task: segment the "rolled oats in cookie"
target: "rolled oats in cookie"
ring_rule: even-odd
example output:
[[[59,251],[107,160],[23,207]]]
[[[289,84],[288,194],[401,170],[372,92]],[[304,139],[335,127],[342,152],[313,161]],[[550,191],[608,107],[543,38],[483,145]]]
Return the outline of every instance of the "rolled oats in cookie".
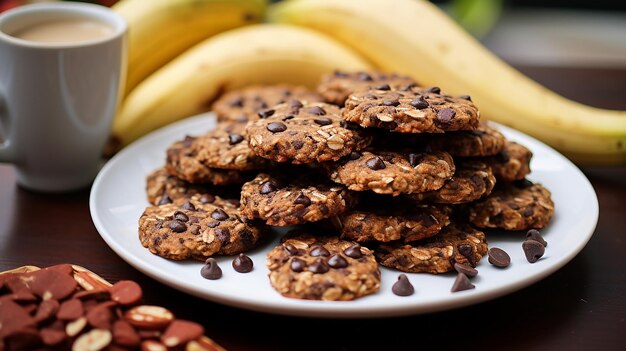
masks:
[[[457,204],[466,203],[477,200],[490,194],[497,181],[490,167],[478,160],[456,160],[455,162],[455,172],[452,178],[448,179],[440,189],[426,192],[407,195],[410,198],[420,202],[434,203]]]
[[[153,205],[158,205],[170,203],[181,198],[193,198],[204,203],[212,203],[218,206],[229,206],[235,208],[239,207],[239,199],[230,199],[215,195],[227,193],[222,189],[219,189],[211,184],[192,184],[176,177],[168,173],[164,166],[153,171],[146,177],[146,190],[148,202]]]
[[[339,225],[341,232],[341,238],[362,243],[375,242],[387,242],[400,240],[406,242],[415,241],[434,236],[445,226],[449,224],[450,208],[446,206],[427,204],[418,204],[414,202],[396,198],[390,200],[386,199],[382,195],[375,197],[367,197],[361,200],[357,207],[338,216]]]
[[[372,127],[385,129],[403,133],[438,133],[463,130],[475,130],[479,124],[479,112],[475,105],[468,99],[442,94],[439,88],[412,88],[408,90],[392,90],[388,87],[380,87],[352,94],[346,101],[342,116],[346,121],[355,123],[363,127]]]
[[[488,157],[482,160],[491,167],[496,179],[507,182],[511,182],[517,180],[523,180],[531,171],[530,164],[533,154],[530,150],[523,145],[509,140],[502,151],[494,156]]]
[[[340,109],[336,106],[324,103],[316,103],[302,102],[297,100],[275,106],[266,111],[267,117],[251,123],[246,128],[249,145],[253,152],[264,158],[279,162],[289,162],[295,164],[305,164],[337,160],[353,151],[362,149],[370,144],[371,138],[368,133],[360,128],[347,128],[340,116]]]
[[[397,89],[402,90],[417,86],[417,83],[410,77],[396,73],[378,72],[348,72],[337,71],[324,75],[321,79],[317,87],[317,92],[323,97],[326,102],[340,106],[342,106],[350,94],[370,89],[371,88],[388,86],[393,89]]]
[[[356,201],[356,195],[341,185],[331,182],[316,174],[293,174],[287,173],[279,174],[260,173],[257,177],[243,185],[241,193],[241,214],[249,219],[260,219],[273,226],[287,226],[319,221],[342,213],[353,206]]]
[[[147,248],[154,254],[168,259],[177,260],[193,259],[203,261],[208,257],[216,255],[232,255],[247,251],[255,247],[261,240],[265,231],[265,226],[258,223],[253,223],[242,218],[237,208],[220,207],[210,203],[205,203],[192,199],[181,198],[169,204],[147,207],[139,219],[139,238],[142,245]]]
[[[420,241],[408,244],[399,241],[381,244],[374,248],[375,254],[380,265],[405,272],[418,273],[429,273],[438,274],[453,271],[455,263],[463,264],[475,267],[482,257],[487,254],[488,246],[484,233],[466,224],[452,223],[442,229],[440,233],[433,237]]]
[[[539,229],[548,225],[554,213],[554,204],[552,200],[550,191],[538,183],[534,184],[527,180],[523,180],[510,183],[499,182],[488,197],[468,205],[469,222],[480,228],[498,228],[508,230],[518,230]]]
[[[219,121],[230,121],[244,124],[250,121],[259,120],[259,112],[278,104],[294,100],[314,102],[319,101],[323,101],[322,97],[316,93],[303,86],[287,84],[272,84],[264,85],[261,84],[257,85],[253,85],[230,91],[224,94],[211,105],[211,109],[215,112]]]
[[[501,152],[504,148],[507,141],[503,134],[496,129],[483,122],[475,130],[467,131],[459,131],[443,133],[433,133],[425,134],[420,136],[422,142],[427,145],[433,150],[445,151],[456,157],[478,157],[495,155]]]
[[[316,235],[308,233],[288,233],[282,239],[280,244],[267,253],[266,264],[269,270],[269,279],[272,287],[282,295],[286,297],[299,299],[344,301],[351,300],[375,293],[380,290],[381,273],[372,251],[366,247],[362,247],[354,242],[340,239],[336,236],[326,235]]]
[[[446,152],[402,152],[368,149],[361,152],[353,152],[348,156],[338,162],[321,164],[323,168],[328,172],[330,179],[338,183],[346,185],[350,190],[362,191],[370,190],[380,194],[390,194],[396,196],[402,194],[416,193],[440,189],[447,180],[453,176],[455,167],[452,157]]]

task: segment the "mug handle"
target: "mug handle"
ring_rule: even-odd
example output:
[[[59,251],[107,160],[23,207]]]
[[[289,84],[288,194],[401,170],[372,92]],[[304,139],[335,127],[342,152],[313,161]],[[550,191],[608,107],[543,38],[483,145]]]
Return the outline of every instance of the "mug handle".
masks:
[[[4,139],[0,145],[0,162],[13,162],[13,158],[14,160],[10,139],[8,135],[9,127],[9,123],[8,108],[5,97],[2,93],[2,90],[0,90],[0,126],[5,134]]]

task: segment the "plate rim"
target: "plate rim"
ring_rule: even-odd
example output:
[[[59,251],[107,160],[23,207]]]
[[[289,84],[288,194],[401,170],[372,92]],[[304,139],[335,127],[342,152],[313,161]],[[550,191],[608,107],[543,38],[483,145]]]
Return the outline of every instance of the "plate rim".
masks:
[[[213,302],[237,308],[272,314],[320,318],[372,318],[406,316],[454,309],[495,299],[532,285],[537,282],[544,279],[563,267],[581,252],[594,234],[599,218],[599,206],[597,194],[590,181],[576,165],[556,150],[539,140],[527,134],[496,122],[488,121],[498,129],[522,135],[540,145],[554,155],[562,159],[583,181],[593,197],[593,201],[586,210],[591,210],[592,221],[588,222],[588,227],[579,233],[584,235],[567,254],[558,258],[547,268],[509,284],[482,292],[470,294],[456,293],[453,298],[428,303],[424,305],[414,305],[408,306],[400,305],[388,307],[379,306],[365,309],[360,306],[351,309],[348,301],[322,301],[298,300],[304,304],[260,304],[210,293],[181,284],[174,280],[168,280],[153,267],[128,252],[111,236],[97,213],[98,190],[105,177],[119,160],[144,146],[187,127],[215,118],[214,113],[208,112],[186,118],[160,128],[136,140],[121,150],[104,164],[92,184],[89,197],[89,207],[92,220],[100,236],[115,253],[126,262],[144,274],[166,285],[188,294]],[[328,306],[338,307],[329,312]]]

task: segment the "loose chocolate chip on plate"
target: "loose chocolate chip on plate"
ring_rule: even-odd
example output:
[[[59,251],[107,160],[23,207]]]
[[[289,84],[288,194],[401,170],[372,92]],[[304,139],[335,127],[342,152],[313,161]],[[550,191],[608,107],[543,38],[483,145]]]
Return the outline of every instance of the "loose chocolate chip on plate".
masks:
[[[394,283],[392,287],[392,291],[395,295],[400,296],[409,296],[413,294],[414,292],[414,288],[413,286],[408,279],[408,278],[405,274],[401,274],[398,276],[398,280]]]
[[[386,168],[384,161],[379,157],[377,156],[378,157],[373,157],[369,159],[366,161],[366,165],[371,169],[374,170],[378,170]]]
[[[478,271],[474,268],[470,266],[465,264],[455,263],[454,268],[458,273],[462,273],[466,275],[467,277],[471,278],[475,277],[478,273]]]
[[[240,273],[246,273],[252,271],[253,267],[253,263],[252,259],[248,256],[242,253],[241,253],[233,260],[232,265],[234,269],[234,270]]]
[[[476,288],[475,287],[470,281],[468,277],[463,273],[458,273],[456,278],[451,288],[451,292],[457,292],[472,289]]]
[[[244,140],[243,136],[241,134],[233,133],[231,134],[229,134],[229,144],[232,145],[238,144]]]
[[[526,240],[522,243],[522,247],[528,262],[533,263],[537,262],[545,253],[545,248],[540,242],[533,240]]]
[[[502,268],[509,266],[510,262],[510,256],[503,250],[499,248],[490,248],[488,251],[488,259],[489,263],[490,263],[497,267]]]
[[[272,122],[267,125],[267,129],[273,133],[276,133],[285,131],[287,128],[287,127],[284,123],[280,122]]]
[[[222,274],[222,271],[217,262],[214,258],[209,258],[205,261],[205,265],[201,268],[201,276],[206,279],[215,280],[221,278]]]
[[[536,241],[540,243],[545,247],[547,247],[547,243],[541,235],[539,231],[535,229],[529,229],[526,235],[526,240],[532,240]]]

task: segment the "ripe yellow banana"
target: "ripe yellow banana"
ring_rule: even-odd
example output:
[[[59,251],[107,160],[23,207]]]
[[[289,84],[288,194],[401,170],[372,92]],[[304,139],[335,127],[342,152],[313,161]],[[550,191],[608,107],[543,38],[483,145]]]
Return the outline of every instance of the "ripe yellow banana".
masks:
[[[259,22],[263,20],[267,6],[267,0],[120,0],[111,7],[128,21],[129,32],[128,55],[128,70],[126,84],[125,95],[150,74],[190,47],[206,38],[229,29]]]
[[[360,53],[381,69],[409,74],[423,85],[437,85],[450,94],[469,94],[480,110],[482,117],[513,127],[545,142],[580,164],[626,164],[626,111],[614,111],[590,107],[567,99],[540,85],[498,58],[467,33],[435,5],[426,0],[292,0],[271,5],[268,16],[270,22],[294,24],[314,29],[330,35]]]
[[[314,88],[322,75],[337,69],[349,71],[373,69],[370,64],[352,51],[324,34],[301,27],[277,24],[258,24],[228,31],[207,39],[193,47],[157,71],[137,86],[124,101],[120,112],[114,120],[112,135],[123,146],[143,135],[164,125],[207,110],[210,104],[219,94],[229,90],[253,84],[285,83],[303,85]]]

